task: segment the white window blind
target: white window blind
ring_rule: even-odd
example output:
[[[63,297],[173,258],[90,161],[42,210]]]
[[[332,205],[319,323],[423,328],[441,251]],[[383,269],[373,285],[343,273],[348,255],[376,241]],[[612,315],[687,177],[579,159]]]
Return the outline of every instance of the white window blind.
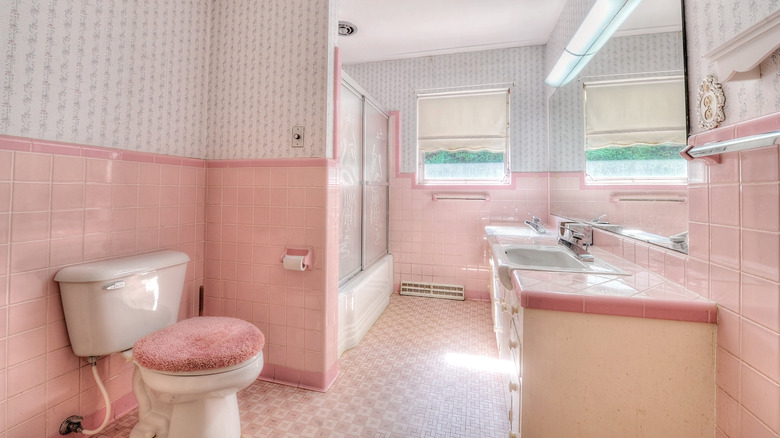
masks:
[[[490,150],[498,152],[506,152],[508,136],[508,105],[509,91],[505,89],[494,91],[473,93],[422,95],[418,95],[418,146],[420,151]]]
[[[638,144],[655,145],[667,143],[686,144],[685,87],[683,77],[676,77],[589,83],[584,83],[585,97],[585,117],[586,151],[609,146],[630,146]]]

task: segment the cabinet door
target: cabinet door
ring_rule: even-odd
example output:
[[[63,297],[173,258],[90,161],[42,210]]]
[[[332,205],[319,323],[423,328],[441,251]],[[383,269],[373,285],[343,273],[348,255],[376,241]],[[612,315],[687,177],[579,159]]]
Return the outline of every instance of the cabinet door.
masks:
[[[510,388],[510,395],[513,399],[512,403],[513,411],[510,431],[516,433],[518,438],[520,436],[522,408],[522,367],[523,349],[522,338],[519,333],[517,322],[517,314],[522,315],[522,308],[518,308],[519,312],[512,318],[511,325],[509,346],[513,361],[512,375],[515,379],[516,387]]]
[[[509,438],[520,438],[521,417],[522,413],[521,408],[520,383],[516,374],[510,381],[508,388],[509,397],[510,401],[509,406],[509,417],[510,427]]]

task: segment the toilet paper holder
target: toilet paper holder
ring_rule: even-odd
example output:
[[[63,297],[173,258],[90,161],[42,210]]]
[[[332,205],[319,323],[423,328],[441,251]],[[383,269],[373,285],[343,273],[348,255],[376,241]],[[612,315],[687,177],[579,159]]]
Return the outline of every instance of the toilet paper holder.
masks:
[[[311,269],[312,259],[312,252],[311,248],[304,248],[286,247],[284,252],[280,258],[280,262],[284,264],[285,257],[290,256],[299,257],[303,257],[303,264],[304,270]]]

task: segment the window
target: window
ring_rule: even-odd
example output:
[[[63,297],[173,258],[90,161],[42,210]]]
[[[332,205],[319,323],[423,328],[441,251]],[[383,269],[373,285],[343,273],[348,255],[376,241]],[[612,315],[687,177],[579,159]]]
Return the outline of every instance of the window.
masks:
[[[648,78],[602,82],[584,83],[585,105],[586,184],[685,184],[687,176],[687,163],[678,153],[686,145],[686,123],[685,88],[683,76]]]
[[[419,184],[447,185],[510,184],[509,157],[509,89],[449,93],[418,94],[417,104],[418,164],[417,180]]]

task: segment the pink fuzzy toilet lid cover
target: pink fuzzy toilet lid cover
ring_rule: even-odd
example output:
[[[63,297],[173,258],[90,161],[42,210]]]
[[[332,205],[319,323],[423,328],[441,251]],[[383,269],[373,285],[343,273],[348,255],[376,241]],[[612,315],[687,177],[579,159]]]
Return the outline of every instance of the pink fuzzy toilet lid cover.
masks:
[[[263,333],[252,324],[240,319],[225,317],[195,317],[184,320],[148,335],[138,340],[133,347],[133,358],[143,367],[154,370],[172,372],[187,372],[216,369],[234,366],[250,359],[261,351],[265,341]]]

